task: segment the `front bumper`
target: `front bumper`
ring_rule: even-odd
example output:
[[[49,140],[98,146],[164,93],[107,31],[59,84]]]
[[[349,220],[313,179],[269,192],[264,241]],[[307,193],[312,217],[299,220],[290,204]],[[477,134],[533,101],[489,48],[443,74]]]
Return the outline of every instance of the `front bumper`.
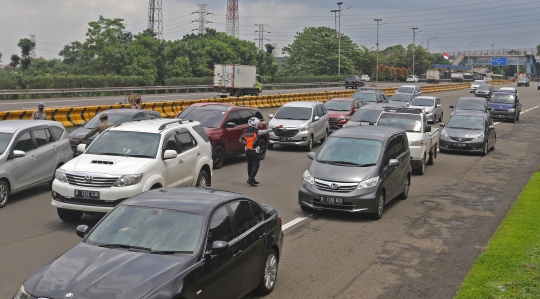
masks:
[[[435,114],[432,112],[427,112],[425,115],[426,120],[429,121],[433,121],[434,123],[435,119]]]
[[[131,186],[121,187],[111,187],[107,188],[97,187],[87,187],[71,185],[67,183],[60,182],[55,179],[53,183],[52,191],[52,206],[59,208],[69,209],[88,212],[108,212],[124,200],[140,193],[147,189],[142,182]],[[75,198],[75,190],[90,191],[95,191],[99,192],[99,199],[93,199]]]
[[[470,89],[470,93],[474,93],[478,87],[471,87]]]
[[[300,131],[302,132],[298,132],[295,136],[291,137],[284,137],[287,139],[285,140],[277,136],[272,132],[269,135],[269,144],[287,145],[294,146],[307,146],[308,144],[308,136],[310,135],[310,131]]]
[[[376,208],[377,190],[381,183],[378,186],[360,190],[356,189],[350,192],[329,192],[318,189],[315,184],[312,185],[303,180],[298,193],[298,201],[299,205],[315,209],[316,210],[332,210],[356,213],[376,213]],[[321,203],[321,196],[325,196],[343,199],[343,205],[339,205],[325,204]]]
[[[439,148],[442,150],[452,151],[467,152],[482,152],[484,144],[484,139],[474,139],[470,141],[457,141],[446,138],[441,136],[439,142]],[[458,146],[458,144],[466,144],[463,146]]]
[[[424,146],[409,146],[410,153],[411,155],[411,159],[410,163],[412,168],[417,168],[421,166],[421,161],[425,159],[425,154],[426,150]]]
[[[502,111],[492,110],[490,113],[490,117],[494,119],[512,119],[516,118],[516,114],[517,112]]]
[[[475,96],[482,97],[484,97],[489,98],[490,96],[490,94],[488,93],[483,93],[475,92]]]

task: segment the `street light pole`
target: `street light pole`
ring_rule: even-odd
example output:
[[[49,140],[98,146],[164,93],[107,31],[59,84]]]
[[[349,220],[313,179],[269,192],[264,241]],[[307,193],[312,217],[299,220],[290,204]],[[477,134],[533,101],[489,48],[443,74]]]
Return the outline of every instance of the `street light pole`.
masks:
[[[377,38],[376,45],[377,49],[376,58],[377,56],[376,63],[376,83],[378,83],[378,77],[379,71],[378,66],[379,58],[378,60],[379,49],[378,34],[379,22],[383,20],[381,19],[375,19],[373,20],[377,22]]]
[[[338,45],[338,77],[340,74],[340,64],[341,46],[341,42],[340,44],[341,38],[340,24],[341,16],[341,4],[342,6],[343,2],[338,2],[337,4],[339,8],[339,12],[338,10],[339,16],[339,28]]]
[[[340,10],[332,10],[329,12],[333,12],[335,16],[335,30],[337,34],[337,12]]]
[[[415,75],[415,47],[416,49],[415,42],[415,38],[416,30],[419,28],[415,27],[410,28],[413,30],[413,75]]]
[[[429,42],[433,39],[437,38],[437,36],[433,37],[432,37],[428,39],[427,44],[427,50],[429,53]]]

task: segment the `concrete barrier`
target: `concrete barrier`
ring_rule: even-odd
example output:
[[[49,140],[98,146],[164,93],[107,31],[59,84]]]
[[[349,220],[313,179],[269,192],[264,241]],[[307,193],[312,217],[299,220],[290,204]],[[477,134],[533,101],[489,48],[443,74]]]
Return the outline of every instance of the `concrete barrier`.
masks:
[[[193,103],[209,102],[228,103],[238,106],[249,106],[261,108],[279,107],[288,102],[301,101],[315,101],[324,102],[333,98],[344,98],[351,97],[355,90],[313,92],[290,94],[281,94],[237,97],[184,100],[163,102],[149,102],[143,103],[142,109],[147,110],[151,110],[159,112],[163,117],[172,118]],[[110,109],[131,108],[130,104],[116,104],[114,105],[86,106],[77,107],[49,108],[44,109],[47,115],[47,119],[61,122],[66,127],[78,126],[88,121],[98,113]],[[469,88],[471,83],[460,83],[458,84],[451,84],[422,86],[423,93],[429,93]],[[33,110],[15,110],[13,111],[4,111],[0,112],[0,120],[12,120],[31,119]],[[393,95],[398,88],[380,88],[389,96]],[[512,83],[506,79],[505,81],[492,81],[488,83],[495,85]]]

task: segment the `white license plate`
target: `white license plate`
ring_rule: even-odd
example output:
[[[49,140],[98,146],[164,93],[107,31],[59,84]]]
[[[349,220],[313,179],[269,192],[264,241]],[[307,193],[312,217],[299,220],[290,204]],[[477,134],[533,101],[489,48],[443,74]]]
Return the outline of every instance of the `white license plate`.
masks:
[[[330,204],[339,205],[343,205],[343,198],[331,197],[321,197],[321,203]]]
[[[463,147],[467,147],[467,144],[463,143],[453,143],[453,146],[456,147],[461,148]]]
[[[280,137],[279,140],[282,141],[289,141],[292,139],[289,137]]]
[[[75,190],[74,195],[75,198],[92,199],[98,200],[100,199],[100,195],[98,191],[79,190]]]

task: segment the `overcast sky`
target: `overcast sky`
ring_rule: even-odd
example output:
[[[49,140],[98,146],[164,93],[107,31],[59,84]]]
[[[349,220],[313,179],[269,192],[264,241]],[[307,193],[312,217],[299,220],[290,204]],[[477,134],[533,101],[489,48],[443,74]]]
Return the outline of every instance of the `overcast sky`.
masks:
[[[411,27],[418,27],[420,31],[416,35],[416,44],[427,46],[427,40],[432,37],[429,46],[431,52],[466,51],[469,46],[471,50],[489,50],[493,49],[534,48],[540,43],[540,0],[456,0],[452,1],[428,0],[405,1],[401,0],[366,1],[343,0],[341,23],[341,30],[358,44],[370,48],[376,46],[376,26],[373,18],[382,18],[384,24],[379,27],[380,49],[397,44],[407,45],[413,42]],[[123,18],[128,30],[135,33],[145,29],[147,24],[148,0],[0,0],[3,13],[0,19],[0,51],[3,55],[3,64],[7,62],[12,53],[20,54],[16,45],[19,39],[35,33],[37,40],[37,57],[56,58],[63,45],[75,40],[84,41],[88,22],[97,20],[100,14],[108,18]],[[329,11],[338,8],[336,1],[310,0],[269,0],[265,1],[239,0],[240,38],[255,41],[256,24],[267,24],[265,37],[280,48],[292,42],[295,34],[310,26],[323,26],[334,27],[334,14]],[[197,28],[196,15],[191,13],[198,10],[197,2],[208,4],[207,11],[214,14],[208,16],[209,26],[221,31],[225,30],[226,0],[202,0],[195,2],[180,0],[162,0],[164,15],[164,39],[177,39]]]

